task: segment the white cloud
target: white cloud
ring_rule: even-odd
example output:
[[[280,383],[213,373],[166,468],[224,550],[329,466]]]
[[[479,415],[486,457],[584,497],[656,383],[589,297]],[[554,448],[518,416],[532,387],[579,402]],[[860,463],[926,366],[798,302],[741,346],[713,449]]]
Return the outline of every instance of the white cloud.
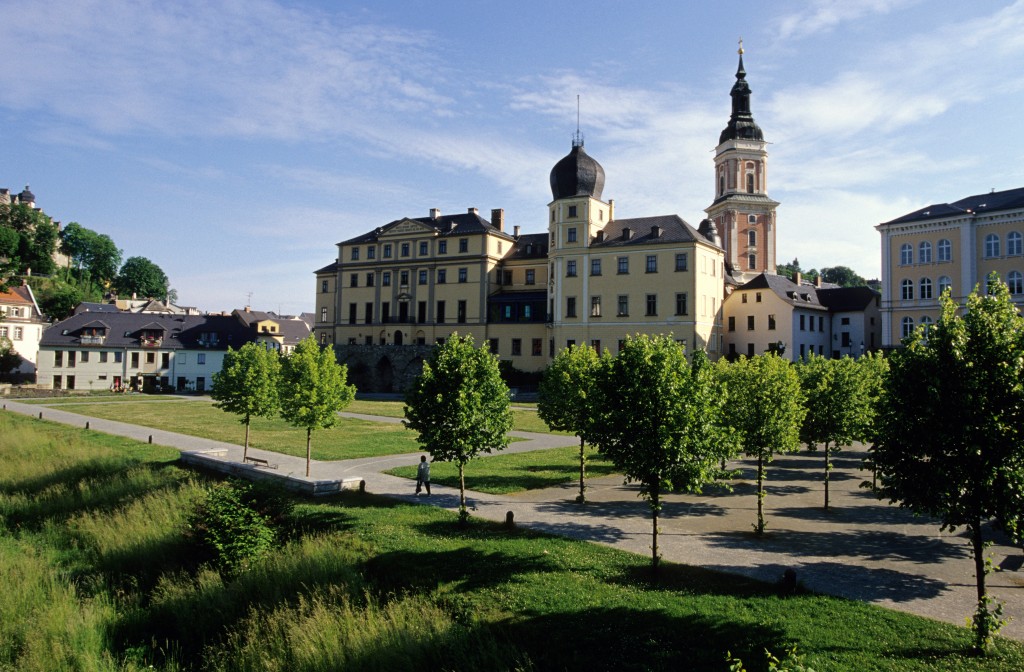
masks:
[[[812,0],[805,9],[798,12],[785,15],[776,20],[778,35],[783,40],[792,39],[824,32],[829,32],[843,24],[861,19],[866,16],[885,14],[921,2],[917,0]]]

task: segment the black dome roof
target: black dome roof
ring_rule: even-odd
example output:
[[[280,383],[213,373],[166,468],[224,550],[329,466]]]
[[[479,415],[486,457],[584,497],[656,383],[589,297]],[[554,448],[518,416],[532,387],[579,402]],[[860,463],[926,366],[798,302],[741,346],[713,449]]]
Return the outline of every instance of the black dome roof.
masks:
[[[763,141],[763,132],[754,120],[750,107],[750,98],[751,90],[745,78],[746,73],[744,68],[741,48],[739,59],[739,64],[736,76],[737,80],[731,91],[732,103],[732,113],[728,125],[720,135],[719,145],[729,140],[741,139]]]
[[[574,141],[571,152],[555,164],[550,174],[550,184],[554,200],[578,196],[589,196],[597,199],[601,199],[605,178],[605,173],[602,166],[585,152],[582,141]]]

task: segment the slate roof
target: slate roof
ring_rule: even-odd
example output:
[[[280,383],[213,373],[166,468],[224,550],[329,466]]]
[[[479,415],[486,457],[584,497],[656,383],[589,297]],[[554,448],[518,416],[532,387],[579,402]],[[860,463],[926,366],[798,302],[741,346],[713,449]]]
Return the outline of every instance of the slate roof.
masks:
[[[879,225],[883,226],[974,214],[979,214],[1024,208],[1024,187],[1008,190],[975,195],[966,197],[951,203],[943,203],[930,205]]]
[[[548,251],[548,236],[545,232],[536,234],[525,234],[520,236],[516,241],[515,245],[506,258],[507,260],[516,259],[525,259],[542,258],[546,259]]]
[[[578,138],[573,141],[570,153],[558,161],[552,169],[550,173],[549,179],[553,200],[583,196],[588,196],[600,200],[602,195],[605,179],[605,172],[602,166],[585,151],[582,139]]]
[[[795,307],[823,311],[829,310],[819,299],[818,292],[823,291],[816,287],[807,285],[797,285],[784,276],[762,273],[738,288],[738,290],[746,290],[767,289],[773,292],[783,301]]]
[[[107,303],[81,302],[75,309],[75,314],[86,312],[99,313],[114,313],[121,312],[115,305]]]
[[[604,238],[600,241],[592,241],[591,248],[617,247],[635,245],[681,243],[697,241],[714,244],[703,236],[693,227],[677,215],[663,215],[648,217],[612,220],[604,229]],[[632,233],[628,239],[623,237],[623,231],[628,228]],[[653,227],[659,227],[661,231],[660,235],[654,235]]]
[[[237,349],[252,338],[246,327],[233,317],[212,315],[200,316],[169,315],[165,316],[117,311],[109,313],[103,312],[102,319],[98,319],[94,313],[88,312],[79,313],[55,324],[43,332],[40,347],[75,347],[83,345],[80,337],[83,330],[101,325],[108,327],[104,342],[95,347],[114,349],[140,347],[139,336],[143,330],[163,330],[164,336],[160,349],[202,349],[225,350],[230,346]],[[217,343],[207,347],[199,342],[202,335],[211,333],[217,334]]]
[[[511,240],[511,236],[495,227],[488,221],[475,212],[467,212],[450,215],[440,215],[436,217],[404,218],[396,220],[376,229],[340,243],[341,245],[370,243],[377,242],[382,234],[388,230],[406,221],[413,221],[435,229],[441,237],[488,233],[505,236]],[[326,272],[330,267],[326,267],[319,272]]]
[[[862,311],[870,305],[880,294],[868,286],[860,287],[843,287],[818,289],[817,293],[820,302],[832,312],[851,312]]]

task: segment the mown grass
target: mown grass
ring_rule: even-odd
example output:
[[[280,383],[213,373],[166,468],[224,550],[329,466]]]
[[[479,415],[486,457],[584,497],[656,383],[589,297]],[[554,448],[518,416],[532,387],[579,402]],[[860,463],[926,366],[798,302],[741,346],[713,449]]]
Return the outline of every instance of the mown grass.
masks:
[[[0,413],[0,669],[49,670],[277,670],[726,670],[726,650],[743,658],[751,672],[765,670],[764,648],[778,653],[795,643],[816,670],[1024,670],[1024,645],[1000,639],[997,654],[983,659],[965,655],[972,642],[968,630],[847,600],[804,593],[783,599],[769,586],[742,578],[666,563],[656,580],[649,574],[647,558],[593,545],[472,520],[463,528],[452,513],[431,507],[399,504],[355,493],[327,501],[299,501],[273,555],[232,579],[196,562],[181,527],[191,506],[210,484],[206,477],[176,467],[172,451]]]
[[[496,453],[482,456],[469,463],[465,471],[465,485],[468,490],[494,494],[506,494],[535,489],[554,487],[571,482],[579,482],[579,447],[565,447],[518,453]],[[616,473],[613,465],[589,446],[586,450],[586,474],[589,479]],[[431,468],[431,483],[459,488],[457,465],[450,463],[432,463]],[[386,473],[415,480],[417,468],[414,464],[391,469]]]
[[[404,418],[405,402],[397,401],[383,401],[355,400],[344,410],[348,412],[398,418]],[[551,434],[569,435],[569,432],[551,431],[539,417],[536,411],[536,404],[532,404],[532,408],[516,408],[524,405],[518,403],[513,406],[513,431],[518,431]]]

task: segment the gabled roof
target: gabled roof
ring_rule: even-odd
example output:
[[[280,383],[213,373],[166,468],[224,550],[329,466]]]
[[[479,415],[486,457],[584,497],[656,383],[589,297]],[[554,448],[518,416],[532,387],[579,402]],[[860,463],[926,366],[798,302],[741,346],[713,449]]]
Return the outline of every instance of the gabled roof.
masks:
[[[406,222],[414,222],[433,229],[441,236],[457,236],[487,233],[504,236],[511,239],[512,237],[495,227],[488,221],[475,212],[468,212],[452,215],[440,215],[436,217],[406,218],[395,220],[381,227],[351,239],[338,243],[342,245],[372,243],[378,241],[388,230]]]
[[[794,307],[822,311],[828,311],[827,307],[820,302],[818,295],[820,289],[811,285],[797,285],[784,276],[766,273],[761,273],[737,289],[737,291],[764,289],[772,291],[778,298]]]
[[[612,247],[637,245],[681,243],[698,241],[711,245],[715,245],[676,214],[637,218],[612,220],[605,227],[603,240],[591,242],[591,247]],[[629,238],[624,238],[623,233],[628,228],[631,234]],[[655,228],[661,231],[657,235]]]
[[[505,260],[518,259],[546,259],[548,251],[548,236],[544,233],[537,234],[526,234],[522,235],[517,239],[513,248],[509,253]]]
[[[950,217],[979,214],[1024,208],[1024,187],[1008,190],[975,195],[966,197],[951,203],[943,203],[930,205],[879,225],[883,226]]]
[[[120,312],[116,305],[108,303],[82,302],[75,309],[75,314],[86,312],[113,313]]]
[[[855,312],[862,311],[881,295],[866,285],[860,287],[848,287],[826,288],[817,290],[819,301],[832,312]]]
[[[107,326],[108,330],[102,344],[91,344],[101,348],[118,349],[139,347],[139,333],[144,330],[162,330],[164,334],[161,350],[196,349],[226,350],[229,346],[237,349],[252,339],[247,329],[232,316],[214,315],[187,316],[183,315],[157,316],[150,314],[117,311],[110,313],[104,313],[102,322],[89,312],[79,313],[53,325],[44,331],[40,343],[41,347],[76,347],[82,345],[79,335],[88,326],[100,324]],[[211,345],[204,335],[216,334],[216,343]]]
[[[13,286],[5,291],[0,291],[0,304],[15,305],[34,305],[34,304],[25,286]]]

